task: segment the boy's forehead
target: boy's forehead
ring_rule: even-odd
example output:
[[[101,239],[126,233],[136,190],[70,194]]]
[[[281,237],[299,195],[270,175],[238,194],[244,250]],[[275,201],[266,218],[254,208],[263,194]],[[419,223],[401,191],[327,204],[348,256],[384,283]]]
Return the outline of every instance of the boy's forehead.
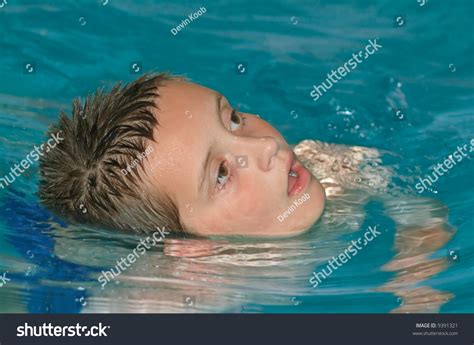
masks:
[[[158,96],[156,100],[157,107],[154,111],[156,115],[159,124],[157,128],[158,132],[162,126],[172,128],[175,132],[178,126],[184,125],[183,121],[191,125],[196,126],[196,120],[198,119],[206,121],[208,117],[214,117],[217,110],[217,101],[219,93],[213,90],[197,84],[183,81],[173,81],[159,88]]]
[[[195,83],[184,81],[171,81],[161,87],[159,92],[160,96],[159,98],[159,102],[164,103],[169,101],[174,103],[178,102],[182,104],[188,103],[198,100],[205,101],[209,98],[211,98],[216,95],[216,91]]]
[[[160,95],[157,100],[158,108],[155,113],[159,121],[154,133],[155,141],[151,143],[154,149],[148,160],[151,169],[150,173],[165,192],[178,204],[178,196],[190,198],[190,191],[196,190],[197,176],[196,167],[199,167],[209,145],[210,123],[215,116],[216,102],[216,92],[197,84],[179,81],[168,83],[159,90]],[[175,180],[175,176],[180,176],[179,181]]]

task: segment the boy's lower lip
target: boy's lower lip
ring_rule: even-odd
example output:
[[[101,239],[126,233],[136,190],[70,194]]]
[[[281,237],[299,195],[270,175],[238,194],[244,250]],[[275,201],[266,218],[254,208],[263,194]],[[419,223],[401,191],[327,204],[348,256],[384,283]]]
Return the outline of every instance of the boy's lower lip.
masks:
[[[304,166],[302,166],[295,158],[295,163],[292,165],[291,170],[297,173],[298,177],[288,176],[288,196],[292,197],[298,194],[306,188],[311,178],[311,176]]]

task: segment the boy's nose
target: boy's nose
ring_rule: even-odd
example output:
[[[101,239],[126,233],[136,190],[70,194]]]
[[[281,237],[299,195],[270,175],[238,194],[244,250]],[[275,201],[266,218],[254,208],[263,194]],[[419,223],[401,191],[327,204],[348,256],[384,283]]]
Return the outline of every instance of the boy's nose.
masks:
[[[241,138],[236,144],[236,148],[238,152],[248,153],[247,154],[252,162],[256,164],[259,169],[263,171],[267,171],[271,170],[274,166],[274,161],[277,154],[279,150],[279,146],[278,142],[274,138],[270,136],[265,137],[249,137]]]

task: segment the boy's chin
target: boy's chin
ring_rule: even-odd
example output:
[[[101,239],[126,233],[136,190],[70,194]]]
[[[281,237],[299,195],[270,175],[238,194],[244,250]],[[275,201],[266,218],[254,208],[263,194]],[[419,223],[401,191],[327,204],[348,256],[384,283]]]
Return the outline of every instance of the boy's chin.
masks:
[[[310,230],[314,224],[316,224],[319,219],[323,211],[318,209],[316,213],[317,214],[311,214],[311,216],[307,215],[310,217],[305,217],[305,219],[302,219],[296,224],[287,225],[289,226],[281,231],[280,230],[280,234],[276,234],[276,236],[283,236],[287,237],[292,236],[296,236],[304,233]]]
[[[305,226],[300,226],[289,229],[287,229],[284,231],[272,234],[268,234],[271,235],[268,237],[281,238],[298,236],[310,230],[312,225],[313,224],[309,224]]]

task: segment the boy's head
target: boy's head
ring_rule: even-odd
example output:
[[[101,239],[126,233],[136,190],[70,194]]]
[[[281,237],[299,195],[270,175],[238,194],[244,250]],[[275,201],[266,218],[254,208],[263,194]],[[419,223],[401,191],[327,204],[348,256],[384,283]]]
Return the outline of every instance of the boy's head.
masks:
[[[210,89],[164,74],[144,76],[123,87],[117,85],[108,93],[100,91],[86,99],[84,106],[76,99],[71,120],[62,113],[59,122],[51,131],[62,130],[63,141],[41,159],[40,197],[44,204],[60,214],[76,220],[114,228],[147,231],[166,225],[169,229],[187,232],[198,235],[246,235],[269,236],[294,234],[309,228],[319,218],[324,206],[324,190],[316,179],[298,163],[293,152],[284,139],[272,126],[258,116],[239,112],[233,109],[224,96]]]

